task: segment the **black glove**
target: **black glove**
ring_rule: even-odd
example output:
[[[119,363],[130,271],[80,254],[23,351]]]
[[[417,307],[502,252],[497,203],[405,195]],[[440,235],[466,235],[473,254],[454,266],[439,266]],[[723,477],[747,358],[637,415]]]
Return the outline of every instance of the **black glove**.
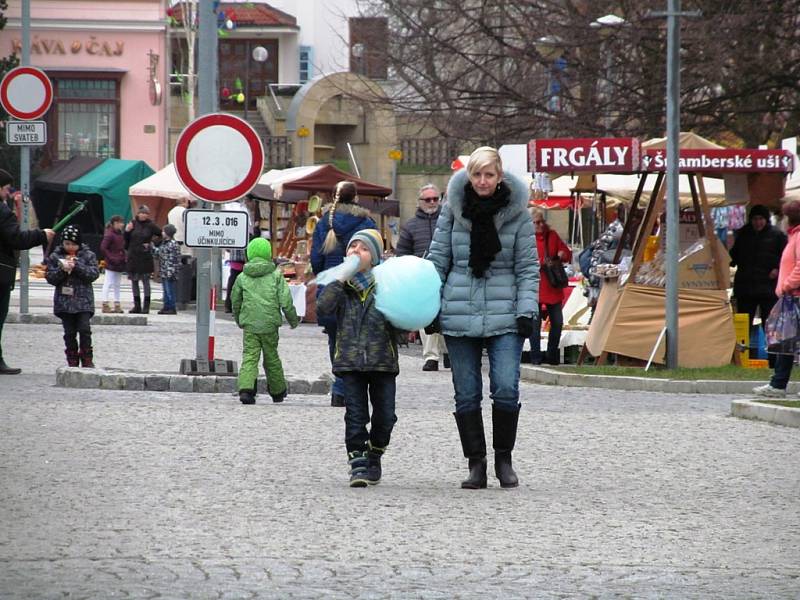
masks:
[[[532,318],[523,316],[521,316],[516,318],[518,333],[519,335],[525,338],[529,338],[533,333],[533,323]]]
[[[428,325],[424,328],[424,332],[429,335],[437,333],[441,333],[441,326],[440,321],[438,316]]]

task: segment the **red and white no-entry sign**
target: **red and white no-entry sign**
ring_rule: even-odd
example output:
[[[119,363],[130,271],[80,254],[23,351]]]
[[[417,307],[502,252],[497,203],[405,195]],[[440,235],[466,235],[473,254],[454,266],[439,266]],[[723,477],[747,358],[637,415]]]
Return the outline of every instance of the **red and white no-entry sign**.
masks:
[[[183,186],[194,196],[209,202],[228,202],[244,196],[252,190],[262,173],[264,161],[264,150],[256,131],[244,120],[229,114],[215,113],[199,117],[186,126],[177,141],[174,156],[174,163],[177,175]]]
[[[53,90],[51,81],[45,73],[37,68],[29,66],[20,66],[11,70],[5,75],[0,83],[0,103],[9,115],[20,120],[35,120],[41,118],[48,110],[53,100]]]

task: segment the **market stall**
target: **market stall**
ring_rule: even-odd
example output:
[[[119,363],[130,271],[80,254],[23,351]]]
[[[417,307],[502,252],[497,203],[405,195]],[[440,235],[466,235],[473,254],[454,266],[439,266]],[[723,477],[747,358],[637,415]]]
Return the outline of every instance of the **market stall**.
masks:
[[[665,343],[663,338],[665,301],[663,253],[664,225],[660,217],[665,209],[664,156],[663,140],[640,148],[635,140],[606,138],[573,140],[537,140],[530,143],[532,168],[569,172],[584,171],[636,174],[638,181],[632,204],[633,209],[646,205],[642,221],[627,220],[624,235],[631,233],[635,241],[629,265],[615,266],[605,272],[606,281],[601,291],[582,354],[591,353],[601,364],[609,353],[645,361],[652,355],[657,363],[664,363]],[[695,218],[686,220],[679,266],[679,365],[686,367],[720,366],[731,361],[736,342],[728,293],[729,277],[727,253],[714,235],[705,183],[709,176],[725,179],[726,175],[744,176],[745,190],[737,189],[738,202],[746,192],[747,200],[770,204],[782,197],[785,174],[791,170],[791,157],[783,150],[741,150],[701,147],[680,148],[680,171],[687,176],[689,199]],[[645,191],[648,180],[653,180],[649,193]],[[619,263],[621,247],[612,262]],[[697,139],[684,137],[696,144]]]
[[[356,177],[329,164],[267,171],[249,195],[261,203],[261,229],[270,231],[277,256],[290,257],[302,257],[308,255],[311,235],[323,205],[330,202],[332,191],[338,182],[344,180],[353,181],[357,186],[360,203],[377,216],[384,234],[386,229],[385,217],[395,213],[399,215],[398,203],[384,199],[392,193],[391,188],[378,185]]]
[[[151,209],[151,219],[156,223],[164,225],[167,221],[167,215],[179,200],[186,200],[193,201],[193,197],[179,181],[173,162],[164,167],[164,168],[137,182],[129,188],[128,192],[132,208],[134,212],[139,205],[145,204]]]
[[[76,202],[86,202],[85,209],[76,214],[71,221],[82,229],[84,239],[94,252],[98,253],[105,225],[112,215],[118,214],[127,220],[132,216],[128,194],[129,186],[154,172],[144,161],[115,159],[101,159],[93,157],[75,157],[58,163],[37,178],[32,184],[32,200],[40,227],[51,227],[68,212]]]

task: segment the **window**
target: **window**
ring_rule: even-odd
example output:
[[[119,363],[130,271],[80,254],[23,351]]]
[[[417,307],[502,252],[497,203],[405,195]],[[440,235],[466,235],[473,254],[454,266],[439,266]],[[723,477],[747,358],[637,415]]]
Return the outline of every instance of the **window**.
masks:
[[[56,86],[57,126],[57,158],[68,159],[76,155],[93,156],[104,158],[118,157],[119,97],[118,98],[119,85],[117,79],[55,79]]]
[[[305,83],[313,77],[313,49],[308,46],[301,46],[299,53],[299,83]]]

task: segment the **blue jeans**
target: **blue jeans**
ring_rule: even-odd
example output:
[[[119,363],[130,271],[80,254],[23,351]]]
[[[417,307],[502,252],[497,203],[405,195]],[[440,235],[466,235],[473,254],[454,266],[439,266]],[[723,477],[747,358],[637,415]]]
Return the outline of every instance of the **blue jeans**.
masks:
[[[172,280],[162,279],[163,299],[163,309],[168,310],[174,310],[176,306],[176,280]]]
[[[481,409],[483,385],[481,367],[483,347],[487,349],[489,361],[490,396],[498,409],[516,413],[519,406],[519,389],[520,361],[524,338],[515,333],[507,333],[501,335],[483,338],[444,336],[450,358],[455,397],[456,413],[466,413]]]
[[[376,447],[385,448],[389,444],[392,431],[397,420],[395,410],[396,374],[373,371],[367,372],[348,372],[342,376],[345,400],[345,444],[348,452],[366,450],[368,440]],[[370,419],[369,404],[372,403],[372,415]],[[369,432],[366,427],[368,423],[372,423]]]
[[[331,364],[332,367],[335,354],[337,327],[334,323],[334,325],[326,325],[325,330],[328,337],[329,355]],[[332,394],[340,396],[345,396],[345,387],[341,377],[335,376],[332,386]]]
[[[771,356],[775,356],[775,364],[773,374],[769,384],[774,388],[785,390],[787,388],[793,367],[794,361],[794,355],[788,354],[769,355]]]

